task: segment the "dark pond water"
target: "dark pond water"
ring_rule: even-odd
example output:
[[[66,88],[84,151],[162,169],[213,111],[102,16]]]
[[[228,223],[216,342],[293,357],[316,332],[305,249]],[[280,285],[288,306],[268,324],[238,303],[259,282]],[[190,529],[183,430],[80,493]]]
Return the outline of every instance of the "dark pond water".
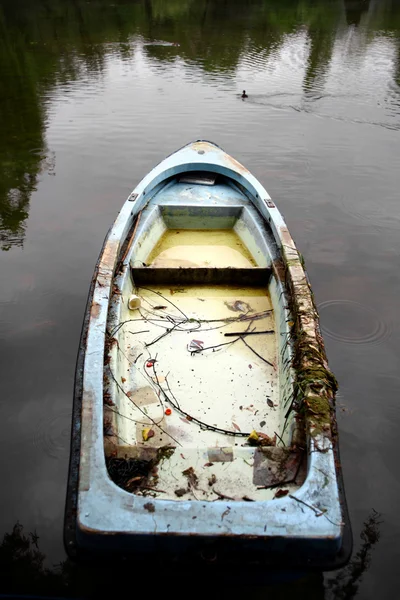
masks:
[[[69,450],[70,421],[75,360],[89,282],[105,233],[131,189],[159,160],[192,139],[205,138],[216,142],[253,171],[279,206],[306,262],[320,310],[330,363],[339,381],[338,413],[342,460],[358,561],[341,573],[274,590],[275,599],[294,593],[309,598],[393,598],[398,597],[400,549],[400,471],[398,459],[400,418],[400,330],[399,326],[400,266],[399,132],[400,128],[400,5],[393,0],[112,0],[1,0],[0,7],[0,349],[2,381],[0,399],[1,430],[0,443],[0,540],[20,521],[26,534],[36,531],[39,538],[29,537],[33,551],[36,541],[49,568],[63,560],[62,529]],[[0,546],[0,563],[9,574],[12,549],[22,543],[17,530]],[[362,524],[374,515],[373,510],[380,512],[379,540],[366,534]],[[245,88],[249,97],[243,102],[238,95]],[[23,589],[19,574],[13,590]]]

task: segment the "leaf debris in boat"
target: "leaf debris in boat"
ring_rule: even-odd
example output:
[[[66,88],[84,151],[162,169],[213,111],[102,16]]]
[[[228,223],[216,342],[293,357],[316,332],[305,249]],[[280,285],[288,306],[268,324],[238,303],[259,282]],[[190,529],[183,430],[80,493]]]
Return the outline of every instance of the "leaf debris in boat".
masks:
[[[232,422],[232,426],[238,431],[240,432],[241,430],[240,428],[236,423]]]
[[[274,500],[276,498],[278,499],[285,496],[289,493],[289,490],[278,489],[275,494],[274,496]]]
[[[146,428],[142,430],[142,433],[143,441],[147,441],[151,438],[154,437],[155,433],[154,430],[153,430],[149,428]]]
[[[214,474],[213,474],[209,477],[208,484],[210,486],[214,485],[217,481],[216,475]]]
[[[183,471],[182,474],[187,478],[189,483],[192,487],[196,488],[198,483],[198,478],[194,471],[193,467],[189,467],[189,468]]]
[[[192,352],[198,350],[203,350],[204,344],[204,342],[200,340],[196,340],[194,339],[190,341],[187,348],[189,352]]]
[[[229,310],[236,312],[243,312],[241,313],[250,312],[254,312],[254,311],[250,305],[246,302],[238,300],[234,301],[236,302],[229,302],[225,301],[224,303]]]
[[[248,437],[248,443],[253,446],[276,446],[276,435],[272,438],[266,434],[262,432],[256,432],[254,429]]]
[[[267,398],[267,403],[269,407],[273,408],[274,406],[274,404],[270,398]]]

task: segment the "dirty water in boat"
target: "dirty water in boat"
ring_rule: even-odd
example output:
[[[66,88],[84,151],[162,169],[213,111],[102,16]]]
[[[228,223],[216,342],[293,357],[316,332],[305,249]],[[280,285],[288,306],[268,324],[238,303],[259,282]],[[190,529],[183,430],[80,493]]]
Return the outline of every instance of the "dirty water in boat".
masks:
[[[273,498],[280,483],[294,478],[300,458],[275,447],[279,435],[283,436],[284,413],[280,403],[277,361],[278,345],[275,317],[267,287],[246,287],[238,285],[169,285],[135,288],[129,278],[121,293],[121,311],[118,322],[109,327],[112,347],[106,360],[105,375],[118,389],[111,406],[105,406],[105,445],[109,471],[125,489],[154,497],[213,500],[224,498],[259,500]],[[234,230],[169,230],[163,234],[145,262],[147,269],[197,267],[222,268],[255,267],[255,261]],[[274,446],[275,470],[266,478],[267,466],[257,449],[247,443],[252,432],[263,437],[267,445]],[[133,291],[141,306],[130,309],[126,300]],[[139,472],[144,460],[149,463],[149,473],[135,475],[135,467]],[[296,489],[302,481],[299,475],[290,488]],[[274,483],[278,484],[275,489],[264,489]],[[121,469],[126,477],[118,476]]]
[[[5,580],[0,592],[66,594],[78,597],[106,586],[101,572],[75,568],[65,560],[62,533],[68,463],[74,368],[87,292],[104,236],[134,185],[161,159],[194,138],[212,139],[251,170],[276,202],[305,261],[319,310],[329,363],[339,382],[337,406],[341,456],[355,544],[355,560],[343,571],[266,588],[276,597],[339,598],[392,598],[397,596],[400,481],[397,454],[400,407],[398,300],[400,287],[398,266],[400,217],[398,197],[399,64],[400,7],[391,1],[241,2],[115,2],[3,1],[0,13],[0,270],[0,347],[2,368],[0,541],[3,573],[12,572],[24,552],[24,576]],[[164,448],[153,473],[134,473],[118,481],[123,487],[132,478],[132,498],[157,475],[178,503],[203,492],[210,502],[223,493],[233,498],[268,493],[245,481],[238,490],[221,473],[223,463],[210,461],[207,449],[218,444],[236,453],[252,451],[238,434],[255,428],[269,436],[281,434],[279,401],[274,395],[276,373],[239,340],[217,352],[198,351],[234,330],[232,323],[206,332],[205,321],[200,332],[177,331],[155,343],[140,359],[140,374],[122,357],[119,383],[128,392],[149,387],[141,402],[174,430],[181,445],[171,456],[147,420],[138,425],[120,417],[116,428],[105,427],[106,455],[138,442],[157,453],[158,443]],[[203,320],[237,318],[248,309],[269,310],[271,299],[264,286],[236,289],[181,285],[183,292],[170,285],[138,288],[143,316],[155,311],[139,335],[137,326],[122,329],[124,354],[164,333],[157,320],[182,314],[168,301]],[[239,259],[247,269],[251,258],[226,230],[195,238],[176,225],[147,258],[165,266],[184,260],[207,269],[207,262]],[[273,405],[261,406],[230,396],[230,384],[244,392],[251,373]],[[158,398],[156,374],[160,385],[187,414],[237,436],[198,427],[162,396],[163,409],[150,399]],[[261,355],[273,364],[275,333],[245,338]],[[197,491],[191,471],[172,485],[167,471],[170,460],[181,461],[182,472],[192,467],[199,480]],[[215,386],[224,384],[224,408],[213,401],[214,389],[202,372],[211,371]],[[241,355],[247,367],[229,379],[229,365]],[[179,392],[188,377],[196,379],[187,397]],[[194,580],[196,586],[211,586],[201,571]],[[194,463],[190,456],[203,448],[208,457]],[[39,548],[52,577],[40,569]],[[274,329],[272,315],[262,321],[263,329]],[[180,343],[176,361],[167,344]],[[206,256],[200,247],[207,245],[218,249]],[[120,469],[110,466],[111,476],[118,480]],[[255,470],[246,456],[242,468]],[[168,578],[161,577],[163,590],[170,586]],[[133,410],[124,398],[120,408]],[[132,286],[123,293],[128,302]]]

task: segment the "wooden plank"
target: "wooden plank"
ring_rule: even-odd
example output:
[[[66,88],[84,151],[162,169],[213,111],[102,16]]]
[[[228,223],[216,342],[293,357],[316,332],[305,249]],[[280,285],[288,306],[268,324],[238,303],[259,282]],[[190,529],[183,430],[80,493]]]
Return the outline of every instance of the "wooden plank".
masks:
[[[210,268],[206,267],[174,268],[131,267],[132,278],[136,285],[161,285],[165,284],[200,285],[223,285],[264,286],[268,285],[271,275],[271,269],[267,268]]]

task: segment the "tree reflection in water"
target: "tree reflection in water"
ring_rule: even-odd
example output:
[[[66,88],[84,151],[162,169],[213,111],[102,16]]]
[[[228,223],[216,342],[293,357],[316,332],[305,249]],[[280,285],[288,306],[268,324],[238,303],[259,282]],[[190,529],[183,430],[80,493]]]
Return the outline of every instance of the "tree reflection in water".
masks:
[[[193,584],[207,592],[221,588],[227,590],[232,586],[243,589],[248,594],[269,593],[277,600],[288,598],[290,594],[295,594],[296,599],[321,600],[327,597],[342,600],[352,600],[357,593],[361,579],[370,566],[373,547],[378,543],[380,536],[379,526],[381,522],[379,513],[373,510],[364,524],[360,537],[361,541],[359,549],[347,566],[335,574],[334,578],[328,578],[324,587],[322,573],[315,573],[285,582],[266,584],[255,581],[247,567],[243,568],[243,581],[233,580],[231,576],[219,577],[218,566],[213,571],[207,572],[207,564],[197,565],[191,570],[156,559],[152,556],[140,564],[125,559],[105,565],[105,563],[77,564],[68,559],[52,568],[45,566],[46,558],[39,548],[39,537],[35,531],[25,535],[21,523],[16,523],[11,533],[6,533],[0,546],[0,593],[68,597],[97,597],[129,590],[134,594],[145,593],[150,597],[170,589],[176,592],[181,585],[183,591],[187,585]]]

